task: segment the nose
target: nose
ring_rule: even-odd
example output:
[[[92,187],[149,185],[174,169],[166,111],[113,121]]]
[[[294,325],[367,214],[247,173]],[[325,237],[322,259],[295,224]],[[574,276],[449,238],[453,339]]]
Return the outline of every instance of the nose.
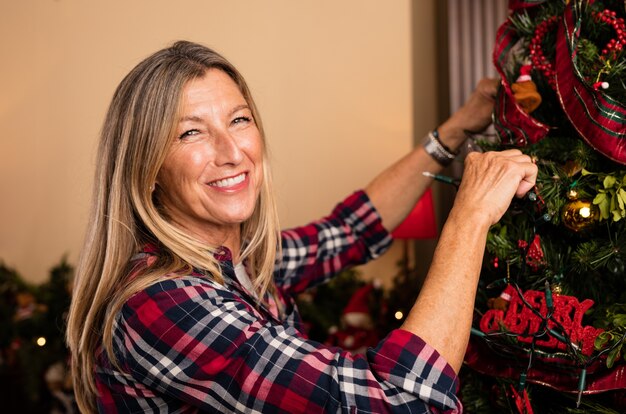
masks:
[[[236,138],[227,132],[221,132],[216,137],[216,152],[215,161],[216,165],[237,165],[242,162],[244,158],[244,154],[238,143]]]

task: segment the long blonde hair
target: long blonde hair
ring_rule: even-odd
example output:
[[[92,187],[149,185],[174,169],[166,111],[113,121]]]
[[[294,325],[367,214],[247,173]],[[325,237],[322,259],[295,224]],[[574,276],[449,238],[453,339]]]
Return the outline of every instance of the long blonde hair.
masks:
[[[82,412],[95,412],[97,391],[94,378],[96,350],[103,345],[110,360],[116,363],[113,352],[112,335],[114,320],[123,305],[133,294],[166,277],[196,268],[203,269],[218,283],[223,283],[219,264],[212,254],[218,246],[209,246],[191,237],[170,222],[159,207],[158,191],[152,192],[151,188],[167,153],[180,112],[182,91],[189,80],[201,77],[211,68],[221,69],[234,80],[251,109],[253,117],[265,142],[261,120],[245,80],[232,64],[213,50],[195,43],[180,41],[144,59],[122,81],[115,92],[102,129],[98,151],[91,214],[84,244],[77,268],[73,297],[68,318],[67,339],[72,356],[72,372],[76,397]],[[252,217],[242,224],[241,239],[247,241],[241,257],[255,277],[254,284],[260,297],[273,292],[272,275],[279,247],[279,228],[267,158],[267,151],[264,147],[263,184]],[[144,244],[153,242],[160,244],[159,259],[138,276],[128,280],[128,265],[131,258]]]

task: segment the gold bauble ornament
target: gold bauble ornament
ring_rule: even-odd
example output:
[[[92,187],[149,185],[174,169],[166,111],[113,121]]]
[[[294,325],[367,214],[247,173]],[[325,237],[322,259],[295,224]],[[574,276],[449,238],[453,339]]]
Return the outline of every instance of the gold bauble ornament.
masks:
[[[595,205],[589,200],[574,200],[566,203],[562,210],[562,223],[569,229],[578,232],[590,228],[598,221],[599,215],[599,211],[596,205]]]

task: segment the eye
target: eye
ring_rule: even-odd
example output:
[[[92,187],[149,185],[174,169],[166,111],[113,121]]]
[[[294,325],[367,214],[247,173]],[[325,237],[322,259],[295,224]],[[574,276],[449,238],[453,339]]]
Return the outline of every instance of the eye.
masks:
[[[200,133],[199,130],[195,129],[191,129],[186,131],[179,136],[179,139],[184,139],[188,137],[196,135]]]
[[[252,121],[252,118],[250,117],[245,116],[241,116],[236,118],[231,122],[234,124],[239,124],[248,123]]]

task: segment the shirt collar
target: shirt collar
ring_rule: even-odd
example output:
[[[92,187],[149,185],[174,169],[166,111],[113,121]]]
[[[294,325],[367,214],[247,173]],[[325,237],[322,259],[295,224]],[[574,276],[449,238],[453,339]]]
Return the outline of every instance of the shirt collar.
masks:
[[[215,259],[221,262],[228,262],[232,263],[232,253],[228,247],[222,246],[216,248],[213,254]],[[143,247],[141,253],[152,255],[157,255],[161,250],[160,246],[156,243],[152,242],[147,242]]]

